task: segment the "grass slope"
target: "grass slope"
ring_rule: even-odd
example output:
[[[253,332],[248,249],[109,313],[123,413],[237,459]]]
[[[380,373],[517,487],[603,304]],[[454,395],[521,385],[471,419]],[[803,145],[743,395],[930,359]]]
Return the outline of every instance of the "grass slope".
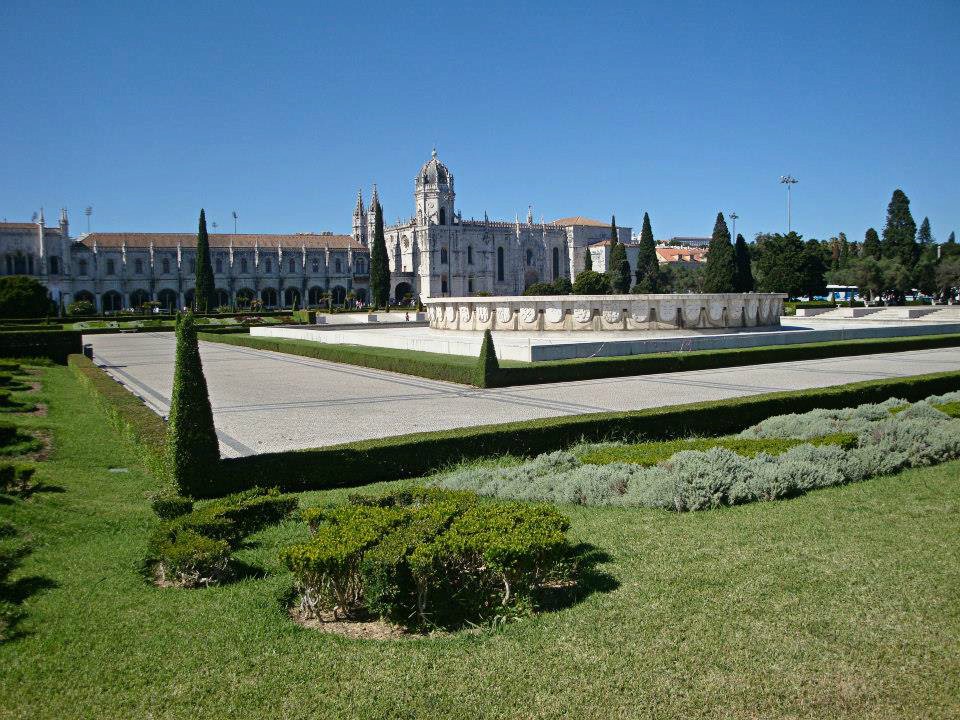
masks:
[[[592,543],[610,554],[601,569],[614,577],[616,587],[588,594],[580,604],[493,632],[395,642],[354,641],[302,630],[287,621],[279,602],[290,581],[277,562],[277,547],[305,535],[305,528],[294,520],[255,535],[240,557],[264,572],[226,587],[195,591],[153,590],[136,572],[153,519],[144,498],[154,481],[135,466],[137,454],[110,426],[64,367],[45,370],[50,416],[26,420],[51,426],[58,448],[40,472],[43,480],[66,490],[0,508],[0,513],[33,535],[36,547],[19,575],[38,575],[57,584],[28,597],[22,638],[0,645],[0,717],[299,718],[447,718],[577,717],[792,718],[960,717],[960,482],[960,462],[812,494],[799,499],[682,515],[651,511],[567,507],[575,539]],[[346,491],[304,493],[305,505],[344,498]],[[108,473],[113,466],[130,468],[128,473]]]

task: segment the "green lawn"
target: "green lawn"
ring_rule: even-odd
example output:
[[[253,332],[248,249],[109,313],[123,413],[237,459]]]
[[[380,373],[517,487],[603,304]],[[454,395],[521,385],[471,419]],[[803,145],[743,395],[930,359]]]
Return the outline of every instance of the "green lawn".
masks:
[[[24,422],[52,428],[57,448],[38,474],[64,492],[40,492],[30,500],[0,505],[0,515],[32,533],[36,548],[18,575],[42,578],[24,604],[23,636],[0,646],[0,717],[192,718],[305,717],[380,718],[644,717],[725,718],[958,718],[960,710],[960,462],[778,501],[681,515],[655,511],[568,507],[574,539],[593,544],[608,555],[580,603],[493,631],[399,641],[354,641],[300,629],[288,621],[280,604],[291,580],[277,562],[277,547],[307,534],[295,520],[253,536],[240,558],[261,569],[261,575],[211,590],[155,590],[137,572],[153,518],[144,497],[154,483],[136,464],[137,453],[117,435],[65,367],[45,369],[48,417],[30,416]],[[345,496],[346,491],[304,493],[305,505]]]

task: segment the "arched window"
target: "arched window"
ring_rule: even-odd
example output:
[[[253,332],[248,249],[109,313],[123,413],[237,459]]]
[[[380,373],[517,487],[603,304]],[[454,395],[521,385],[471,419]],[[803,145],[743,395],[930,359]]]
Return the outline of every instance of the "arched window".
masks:
[[[445,208],[441,207],[439,213],[439,224],[441,225],[445,225],[446,223],[446,219]]]
[[[87,275],[87,260],[79,260],[79,275]]]
[[[143,272],[143,261],[140,259],[136,259],[135,262],[135,273],[138,274],[142,274]]]
[[[528,267],[533,265],[533,252],[531,249],[527,249],[526,254],[526,264]]]
[[[560,254],[559,249],[555,247],[552,252],[553,275],[554,281],[560,277]]]
[[[60,274],[60,268],[59,257],[55,256],[50,256],[50,274],[56,275]]]
[[[162,262],[162,271],[165,275],[170,273],[170,259],[164,258]]]
[[[240,264],[241,273],[246,274],[248,271],[248,264],[246,259],[244,258],[245,259],[241,259]]]
[[[313,274],[314,273],[318,273],[319,271],[319,263],[318,259],[314,258],[312,261],[311,266]]]
[[[441,276],[441,293],[448,293],[448,280],[446,275]]]
[[[112,259],[108,259],[106,265],[106,275],[115,275],[115,261]]]
[[[440,252],[440,264],[448,264],[448,253],[447,248],[443,245]]]
[[[342,267],[341,260],[336,258],[335,263],[335,272],[337,273],[341,273],[342,271]]]
[[[469,264],[473,264],[474,260],[473,259],[473,250],[472,245],[468,245],[467,248],[467,263]]]
[[[295,260],[291,258],[288,265],[290,274],[295,272]]]
[[[497,280],[501,282],[504,280],[504,247],[497,247]]]
[[[358,258],[356,262],[356,272],[359,276],[365,274],[366,268],[366,264],[364,258]]]
[[[468,293],[473,293],[474,291],[474,279],[472,276],[468,277]]]
[[[271,273],[272,271],[272,261],[268,258],[265,262],[265,272],[267,273]]]
[[[223,273],[223,261],[221,258],[217,258],[215,262],[215,272],[219,274]],[[222,303],[225,304],[227,303]]]

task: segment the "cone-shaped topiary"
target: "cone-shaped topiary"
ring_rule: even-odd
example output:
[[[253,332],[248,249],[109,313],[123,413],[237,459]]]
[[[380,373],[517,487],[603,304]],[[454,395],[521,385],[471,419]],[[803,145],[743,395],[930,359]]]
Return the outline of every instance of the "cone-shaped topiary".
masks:
[[[722,213],[718,213],[707,256],[703,292],[708,293],[731,293],[736,291],[736,255],[725,220]]]
[[[205,494],[197,490],[208,484],[215,483],[219,460],[219,447],[198,346],[193,314],[189,312],[178,316],[176,331],[176,358],[166,441],[167,467],[174,485],[181,495],[188,497]]]
[[[199,312],[211,312],[216,305],[216,295],[214,275],[212,269],[207,228],[204,209],[201,209],[198,227],[195,269],[195,285],[194,308]]]
[[[477,379],[476,384],[480,387],[494,387],[499,373],[499,365],[491,332],[488,328],[484,333],[478,365],[477,372]]]
[[[376,193],[373,199],[372,208],[374,212],[374,234],[371,251],[370,262],[370,284],[371,300],[374,308],[388,308],[390,292],[390,275],[389,260],[385,240],[382,208]]]

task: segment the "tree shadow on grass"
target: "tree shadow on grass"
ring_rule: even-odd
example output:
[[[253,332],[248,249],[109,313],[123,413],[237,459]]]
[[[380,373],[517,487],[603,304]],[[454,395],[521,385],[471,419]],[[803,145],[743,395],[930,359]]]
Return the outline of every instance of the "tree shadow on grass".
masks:
[[[20,607],[30,597],[41,592],[59,587],[59,583],[49,578],[41,576],[26,576],[12,582],[0,583],[0,644],[14,641],[31,635],[33,631],[25,630],[19,626],[25,615]]]
[[[229,578],[220,584],[227,585],[245,580],[254,579],[263,579],[268,576],[268,572],[262,567],[234,558],[232,558],[229,565]]]
[[[598,569],[599,565],[609,562],[612,558],[607,552],[589,543],[579,543],[571,549],[569,560],[575,568],[574,580],[546,583],[539,588],[536,595],[537,605],[541,611],[556,611],[572,607],[582,602],[591,595],[598,592],[607,593],[617,589],[620,584],[612,575]]]

